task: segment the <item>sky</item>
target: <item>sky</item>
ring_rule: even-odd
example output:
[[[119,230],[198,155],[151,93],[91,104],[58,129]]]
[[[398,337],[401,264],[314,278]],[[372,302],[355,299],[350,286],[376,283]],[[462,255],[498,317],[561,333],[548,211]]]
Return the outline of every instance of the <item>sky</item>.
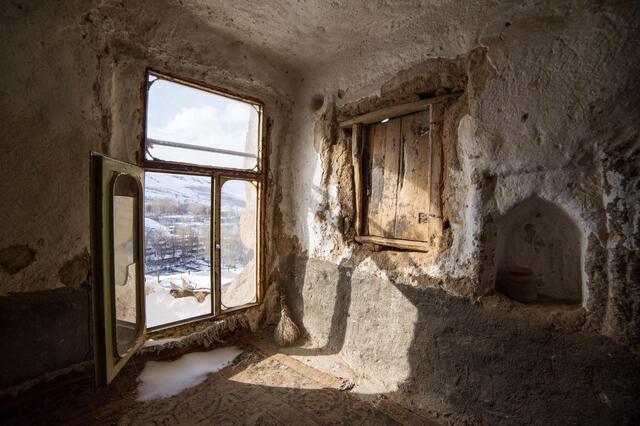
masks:
[[[147,125],[147,134],[149,138],[251,153],[257,153],[257,134],[247,144],[247,135],[251,114],[257,117],[256,109],[250,104],[186,86],[159,79],[152,84],[148,94]],[[257,164],[255,159],[169,147],[155,146],[149,150],[153,156],[160,159],[222,167],[242,168],[251,169]]]

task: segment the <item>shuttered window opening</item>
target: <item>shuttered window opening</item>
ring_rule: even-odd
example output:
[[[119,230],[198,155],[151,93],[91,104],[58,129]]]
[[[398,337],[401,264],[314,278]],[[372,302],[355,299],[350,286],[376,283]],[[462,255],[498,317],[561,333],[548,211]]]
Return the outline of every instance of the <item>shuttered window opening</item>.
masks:
[[[356,241],[418,251],[431,251],[438,247],[443,231],[441,191],[443,170],[442,128],[445,102],[458,94],[419,101],[415,103],[401,105],[361,116],[341,123],[341,127],[352,127],[352,156],[354,171],[354,184]]]

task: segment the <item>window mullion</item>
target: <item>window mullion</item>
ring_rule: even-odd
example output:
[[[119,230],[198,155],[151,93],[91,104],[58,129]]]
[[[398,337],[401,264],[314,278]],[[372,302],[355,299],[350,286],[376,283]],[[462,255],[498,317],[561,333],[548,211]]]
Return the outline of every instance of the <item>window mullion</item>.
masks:
[[[214,225],[212,228],[213,232],[212,239],[212,244],[213,246],[211,251],[213,256],[212,280],[214,287],[214,307],[213,311],[215,316],[219,316],[221,312],[221,272],[220,263],[221,259],[220,254],[220,206],[221,184],[220,173],[213,173],[212,178],[213,192],[212,190],[213,198],[212,220]]]

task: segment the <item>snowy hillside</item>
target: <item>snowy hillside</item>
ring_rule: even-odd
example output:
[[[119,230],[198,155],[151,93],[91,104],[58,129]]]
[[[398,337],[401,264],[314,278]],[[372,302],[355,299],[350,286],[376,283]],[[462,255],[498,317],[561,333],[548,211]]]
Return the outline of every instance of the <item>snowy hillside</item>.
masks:
[[[147,201],[159,198],[172,198],[181,203],[194,203],[203,204],[208,206],[211,202],[211,186],[209,177],[152,172],[147,172],[145,175],[145,200]],[[245,207],[243,187],[235,182],[228,182],[223,186],[221,196],[224,207]]]

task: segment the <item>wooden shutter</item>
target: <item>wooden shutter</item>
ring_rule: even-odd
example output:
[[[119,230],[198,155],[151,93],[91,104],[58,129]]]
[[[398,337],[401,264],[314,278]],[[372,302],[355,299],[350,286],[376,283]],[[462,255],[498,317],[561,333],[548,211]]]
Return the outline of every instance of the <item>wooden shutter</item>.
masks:
[[[367,235],[394,238],[395,222],[395,213],[399,172],[401,132],[401,118],[395,118],[386,123],[381,123],[369,126],[367,139],[369,148],[370,191],[367,220]]]
[[[364,195],[356,185],[356,205],[363,223],[361,236],[356,237],[360,241],[425,251],[437,246],[442,232],[441,190],[442,172],[442,129],[443,103],[429,104],[426,109],[365,127],[362,136],[354,134],[353,144],[364,143],[364,157],[360,158],[360,146],[353,146],[355,175],[363,177]],[[354,126],[354,132],[360,132],[360,126]]]

